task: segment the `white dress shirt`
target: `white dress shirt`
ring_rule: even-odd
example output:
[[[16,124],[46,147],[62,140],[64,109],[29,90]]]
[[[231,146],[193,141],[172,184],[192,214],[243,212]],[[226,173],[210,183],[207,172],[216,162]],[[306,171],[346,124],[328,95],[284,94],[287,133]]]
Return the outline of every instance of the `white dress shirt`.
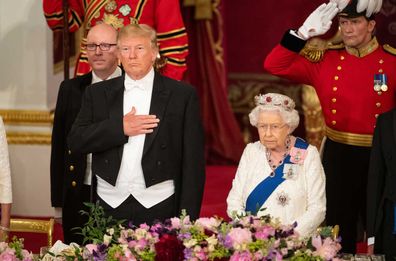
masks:
[[[91,185],[92,169],[92,155],[91,153],[87,155],[87,162],[86,173],[84,179],[84,184],[87,185]],[[104,80],[107,80],[118,77],[122,75],[122,72],[121,68],[117,66],[114,72],[107,78]],[[102,79],[96,75],[94,71],[92,71],[92,80],[91,84],[97,83],[103,81],[103,79]]]
[[[115,208],[120,205],[131,195],[141,204],[145,207],[149,208],[159,203],[174,194],[174,185],[173,180],[168,180],[158,184],[146,188],[141,162],[146,134],[136,135],[129,137],[128,142],[124,145],[122,159],[115,187],[111,185],[99,177],[97,190],[98,194],[106,203]],[[124,85],[125,86],[123,107],[124,115],[130,112],[133,106],[135,107],[137,115],[149,115],[154,78],[154,70],[152,69],[144,78],[135,81],[126,74]]]
[[[7,142],[5,128],[2,119],[0,115],[0,203],[4,204],[11,203],[12,203],[12,192],[11,177],[9,159],[8,147]]]
[[[315,147],[309,145],[307,149],[307,154],[303,164],[293,164],[296,169],[295,175],[281,183],[268,198],[261,207],[266,209],[258,211],[257,215],[261,216],[269,214],[273,217],[278,218],[282,224],[292,224],[297,221],[296,231],[303,237],[311,235],[325,218],[326,207],[325,186],[325,177],[319,154]],[[245,149],[242,156],[230,191],[227,200],[227,213],[231,218],[233,211],[243,214],[245,210],[247,198],[256,186],[262,181],[269,176],[272,170],[267,161],[265,153],[265,148],[258,140],[257,142],[248,144]],[[280,198],[286,199],[281,205]]]

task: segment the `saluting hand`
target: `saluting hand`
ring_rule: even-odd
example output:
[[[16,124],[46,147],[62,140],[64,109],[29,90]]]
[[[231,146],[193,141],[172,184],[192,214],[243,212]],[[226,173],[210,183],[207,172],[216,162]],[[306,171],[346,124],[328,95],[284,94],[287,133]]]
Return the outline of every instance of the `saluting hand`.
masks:
[[[124,134],[127,136],[137,136],[135,135],[143,134],[152,133],[154,128],[158,126],[159,119],[154,115],[136,115],[136,111],[135,107],[132,107],[131,111],[124,115],[123,120],[123,124]]]
[[[306,40],[314,36],[324,35],[330,28],[334,17],[338,12],[337,4],[333,2],[330,2],[327,4],[324,3],[318,7],[315,11],[311,13],[305,21],[303,25],[299,29],[297,34],[305,40]]]

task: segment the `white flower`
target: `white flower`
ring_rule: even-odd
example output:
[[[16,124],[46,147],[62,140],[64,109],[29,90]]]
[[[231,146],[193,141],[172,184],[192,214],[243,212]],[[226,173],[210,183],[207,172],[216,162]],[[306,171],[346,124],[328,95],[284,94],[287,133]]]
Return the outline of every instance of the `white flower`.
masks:
[[[112,236],[105,234],[104,237],[103,242],[105,245],[109,245],[111,241],[112,237]]]
[[[184,241],[183,244],[186,248],[190,248],[198,243],[196,239],[191,238],[191,239]]]

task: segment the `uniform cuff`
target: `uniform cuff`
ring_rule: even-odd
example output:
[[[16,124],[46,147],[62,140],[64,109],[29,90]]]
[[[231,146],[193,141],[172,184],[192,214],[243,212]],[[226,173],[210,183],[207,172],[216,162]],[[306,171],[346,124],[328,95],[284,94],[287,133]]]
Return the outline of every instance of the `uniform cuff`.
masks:
[[[375,237],[369,237],[367,240],[367,245],[370,246],[368,245],[373,245],[375,242]]]
[[[306,43],[306,41],[291,33],[289,29],[284,35],[281,41],[280,45],[289,50],[293,52],[299,53],[304,47]]]

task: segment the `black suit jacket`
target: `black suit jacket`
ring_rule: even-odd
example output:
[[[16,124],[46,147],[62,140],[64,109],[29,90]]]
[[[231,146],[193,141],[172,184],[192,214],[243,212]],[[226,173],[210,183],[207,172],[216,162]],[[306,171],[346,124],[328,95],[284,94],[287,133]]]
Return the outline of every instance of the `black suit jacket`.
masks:
[[[199,104],[195,89],[191,86],[181,82],[173,80],[155,73],[150,110],[150,114],[156,115],[160,120],[158,127],[151,133],[146,135],[141,163],[147,188],[148,187],[170,179],[174,180],[175,186],[175,204],[174,215],[179,216],[181,209],[186,209],[188,214],[194,219],[198,217],[202,200],[205,177],[204,146],[203,130],[199,110]],[[81,110],[70,132],[68,141],[71,149],[79,153],[93,153],[92,172],[111,184],[115,185],[120,167],[124,144],[128,142],[128,137],[123,134],[123,113],[124,75],[117,78],[96,84],[87,90],[84,96]]]
[[[92,77],[92,72],[72,79],[63,81],[60,86],[56,105],[52,135],[51,157],[50,168],[51,192],[51,203],[53,207],[63,207],[65,200],[67,200],[69,191],[76,194],[80,193],[86,169],[86,155],[71,153],[67,145],[67,136],[80,109],[82,97],[87,86],[91,85]]]
[[[385,199],[396,203],[396,109],[382,114],[378,117],[373,139],[373,143],[371,153],[368,181],[367,196],[367,229],[368,237],[379,236],[382,232],[380,229],[383,218],[392,218],[390,217],[383,217],[384,205]]]

